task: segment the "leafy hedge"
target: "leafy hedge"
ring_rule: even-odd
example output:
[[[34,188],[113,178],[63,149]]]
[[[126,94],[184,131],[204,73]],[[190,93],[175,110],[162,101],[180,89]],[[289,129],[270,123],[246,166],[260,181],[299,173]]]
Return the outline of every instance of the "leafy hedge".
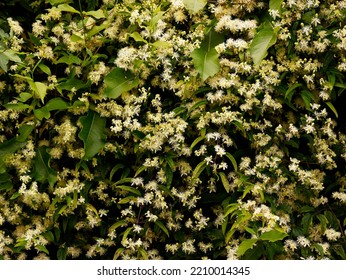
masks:
[[[251,259],[345,259],[346,147],[345,123],[346,19],[346,1],[326,0],[234,0],[230,1],[184,0],[90,0],[86,1],[56,0],[20,1],[12,0],[0,4],[0,105],[0,258],[5,259]],[[19,4],[27,10],[21,16],[17,12]]]

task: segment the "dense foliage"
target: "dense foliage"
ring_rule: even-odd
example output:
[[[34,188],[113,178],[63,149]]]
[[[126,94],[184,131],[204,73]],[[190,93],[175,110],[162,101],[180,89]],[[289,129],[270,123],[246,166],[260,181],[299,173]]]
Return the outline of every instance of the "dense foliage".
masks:
[[[346,169],[345,101],[346,41],[346,1],[342,0],[116,0],[47,0],[27,1],[8,0],[0,6],[0,259],[179,259],[346,259]]]

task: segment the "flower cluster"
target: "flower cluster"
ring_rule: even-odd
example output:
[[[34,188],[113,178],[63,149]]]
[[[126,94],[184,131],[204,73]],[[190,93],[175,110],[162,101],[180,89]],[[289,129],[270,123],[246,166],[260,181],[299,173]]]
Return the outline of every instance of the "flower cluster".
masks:
[[[339,104],[346,87],[344,76],[346,70],[345,41],[346,1],[327,0],[323,1],[306,0],[261,1],[257,0],[207,1],[198,8],[188,0],[159,0],[89,1],[77,5],[74,1],[42,1],[31,6],[36,13],[35,20],[21,25],[14,15],[0,25],[0,259],[222,259],[345,259],[345,212],[342,207],[346,202],[346,137],[343,125],[344,115]]]

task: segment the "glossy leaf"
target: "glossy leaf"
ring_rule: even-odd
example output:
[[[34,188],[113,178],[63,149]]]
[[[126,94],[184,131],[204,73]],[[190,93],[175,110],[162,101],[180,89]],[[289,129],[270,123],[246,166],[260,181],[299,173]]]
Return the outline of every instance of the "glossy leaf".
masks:
[[[36,150],[36,155],[34,159],[34,163],[32,175],[33,178],[41,183],[48,182],[50,186],[53,186],[57,180],[57,175],[56,171],[51,168],[50,165],[50,160],[51,156],[50,155],[47,151],[47,147],[43,146]]]
[[[80,117],[79,120],[82,125],[82,129],[78,135],[78,136],[84,143],[84,150],[85,154],[83,158],[86,160],[91,158],[95,155],[104,147],[105,143],[106,135],[105,130],[106,124],[106,120],[98,115],[99,114],[89,109],[87,116]]]
[[[216,50],[215,51],[215,46],[219,44],[223,41],[223,37],[219,34],[211,30],[201,44],[200,48],[194,50],[191,54],[192,59],[195,67],[204,82],[208,78],[214,76],[218,72],[220,68],[218,54]]]
[[[277,11],[281,12],[282,8],[282,6],[283,0],[270,0],[269,3],[269,8],[272,10],[277,10]]]
[[[246,251],[250,249],[254,246],[258,239],[247,239],[242,241],[238,248],[237,255],[239,257],[240,257],[245,254]]]
[[[270,241],[271,242],[275,242],[281,240],[282,240],[288,235],[284,232],[283,232],[276,230],[270,230],[272,231],[264,232],[259,238],[262,240]]]
[[[263,59],[267,56],[267,52],[270,47],[275,44],[277,37],[276,33],[273,29],[269,27],[266,27],[261,29],[257,32],[250,45],[250,52],[255,65],[259,65]]]
[[[116,68],[113,70],[105,77],[104,82],[106,86],[104,93],[104,95],[108,97],[113,99],[118,98],[121,94],[130,90],[137,86],[139,83],[139,81],[131,71],[128,71],[121,68]]]
[[[47,102],[48,103],[44,106],[48,111],[59,110],[65,110],[69,108],[70,107],[68,103],[61,98],[57,97],[59,98],[54,98]]]

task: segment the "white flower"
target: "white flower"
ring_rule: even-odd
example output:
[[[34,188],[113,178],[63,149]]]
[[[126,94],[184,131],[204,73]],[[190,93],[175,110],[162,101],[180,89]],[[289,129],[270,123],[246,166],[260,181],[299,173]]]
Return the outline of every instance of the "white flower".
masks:
[[[338,232],[332,228],[328,229],[327,228],[324,234],[330,242],[331,241],[335,241],[341,237],[341,233],[339,232]]]
[[[308,239],[303,236],[299,236],[297,239],[298,244],[302,247],[309,247],[310,245],[310,241]]]

